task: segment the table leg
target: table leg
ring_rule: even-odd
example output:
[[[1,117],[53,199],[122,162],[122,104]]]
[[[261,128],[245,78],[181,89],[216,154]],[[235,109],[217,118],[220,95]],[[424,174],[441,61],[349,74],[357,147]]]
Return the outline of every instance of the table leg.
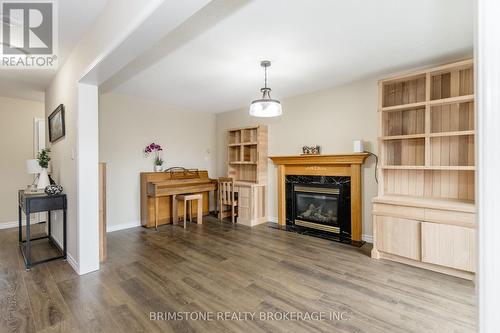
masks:
[[[48,211],[47,214],[48,230],[48,234],[50,240],[50,238],[52,233],[51,232],[51,211]]]
[[[22,209],[20,205],[18,207],[18,216],[19,228],[18,232],[19,242],[21,245],[22,247]]]
[[[155,197],[155,229],[158,230],[159,216],[159,197]]]
[[[28,210],[26,213],[26,249],[25,253],[26,257],[26,269],[28,272],[31,268],[31,253],[30,234],[30,214]]]
[[[67,211],[65,208],[63,211],[63,254],[65,260],[67,257],[67,216]],[[49,216],[49,220],[50,222],[50,218]]]

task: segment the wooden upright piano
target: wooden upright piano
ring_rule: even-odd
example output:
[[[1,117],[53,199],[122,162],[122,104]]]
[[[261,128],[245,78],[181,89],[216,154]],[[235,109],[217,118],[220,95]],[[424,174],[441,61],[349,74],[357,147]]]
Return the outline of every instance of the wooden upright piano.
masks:
[[[145,227],[155,227],[156,207],[158,212],[158,225],[172,223],[172,195],[192,193],[203,193],[203,215],[209,214],[209,204],[210,192],[216,192],[217,186],[217,180],[209,178],[207,170],[190,170],[179,168],[175,170],[163,172],[149,172],[141,173],[140,177],[141,189],[141,224]],[[181,203],[178,208],[178,216],[183,217],[183,208]],[[192,215],[196,217],[196,212]]]

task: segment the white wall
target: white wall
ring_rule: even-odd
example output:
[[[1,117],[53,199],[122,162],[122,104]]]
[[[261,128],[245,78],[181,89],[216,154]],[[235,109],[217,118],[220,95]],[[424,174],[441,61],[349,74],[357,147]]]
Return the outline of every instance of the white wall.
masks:
[[[0,228],[9,226],[14,226],[12,222],[16,222],[18,218],[17,192],[33,182],[34,175],[27,174],[26,165],[26,160],[34,158],[34,140],[33,136],[34,118],[44,118],[44,106],[43,102],[19,99],[0,97]]]
[[[318,92],[281,100],[283,108],[283,116],[269,119],[249,117],[247,108],[235,111],[217,114],[216,118],[217,130],[217,175],[226,175],[226,142],[225,129],[242,126],[257,124],[267,124],[269,131],[269,156],[301,154],[301,147],[305,145],[320,145],[324,154],[348,153],[352,151],[352,140],[361,139],[365,141],[365,149],[377,153],[377,92],[377,80],[373,78],[360,81]],[[371,205],[371,199],[377,195],[377,188],[374,176],[375,168],[374,158],[370,156],[363,168],[363,197],[363,235],[372,236]],[[269,161],[269,172],[268,183],[269,187],[268,216],[272,219],[277,218],[277,168]]]
[[[162,0],[135,1],[109,0],[107,4],[89,32],[85,35],[72,52],[46,90],[45,111],[47,117],[60,103],[65,104],[66,114],[66,137],[51,145],[52,153],[52,167],[55,180],[63,186],[68,197],[68,226],[67,231],[68,261],[78,273],[83,274],[99,269],[97,220],[78,221],[79,214],[85,214],[85,209],[98,210],[97,201],[89,207],[83,207],[79,212],[78,197],[78,165],[84,165],[86,161],[78,159],[78,144],[84,145],[83,138],[90,133],[78,123],[80,117],[79,112],[86,112],[79,109],[79,80],[120,43],[130,31],[129,27],[134,26],[137,17],[143,17],[145,11],[149,11],[148,5],[161,3]],[[56,214],[54,221],[54,235],[57,239],[61,239],[62,228],[61,224],[62,218],[61,214]],[[85,256],[85,262],[81,261],[80,252],[84,253],[88,251],[94,253],[93,257]],[[95,191],[87,192],[87,196],[97,197],[97,185]],[[84,242],[79,239],[88,239],[82,232],[92,238],[91,242]],[[97,180],[97,166],[95,166],[95,174],[92,178]],[[79,229],[79,222],[83,223]],[[92,118],[87,120],[92,123]]]
[[[108,230],[115,230],[140,224],[140,192],[139,173],[153,171],[153,157],[145,158],[142,152],[145,146],[153,142],[161,144],[163,149],[164,168],[178,166],[208,170],[210,176],[215,176],[215,114],[196,113],[135,97],[109,93],[99,96],[99,161],[107,163],[107,224]]]

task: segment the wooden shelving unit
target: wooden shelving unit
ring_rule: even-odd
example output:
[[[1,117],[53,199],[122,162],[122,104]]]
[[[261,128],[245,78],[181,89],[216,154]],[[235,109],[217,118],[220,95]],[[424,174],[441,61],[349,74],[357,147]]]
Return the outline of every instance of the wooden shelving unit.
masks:
[[[474,221],[475,179],[475,165],[474,156],[475,144],[473,60],[467,60],[379,81],[379,151],[380,159],[378,196],[374,201],[374,243],[373,257],[400,261],[459,276],[470,278],[475,269],[473,250],[475,223],[469,223],[464,231],[453,224],[457,212],[456,207],[469,207],[467,211],[459,212],[469,221]],[[426,211],[432,209],[432,201],[439,201],[442,226],[428,225],[436,222],[423,215],[414,215],[407,202],[414,202],[414,209]]]
[[[247,127],[231,129],[227,130],[227,159],[228,177],[234,178],[235,184],[235,189],[238,193],[238,223],[252,226],[267,222],[267,204],[266,200],[267,192],[267,168],[268,164],[267,155],[267,142],[268,130],[266,126],[262,125]]]
[[[228,175],[238,182],[239,181],[254,183],[267,183],[267,127],[262,125],[252,127],[248,127],[232,129],[228,130]]]

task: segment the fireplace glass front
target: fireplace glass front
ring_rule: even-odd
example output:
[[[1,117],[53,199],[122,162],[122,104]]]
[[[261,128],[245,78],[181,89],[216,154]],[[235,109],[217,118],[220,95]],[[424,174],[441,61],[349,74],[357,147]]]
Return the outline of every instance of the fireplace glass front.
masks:
[[[295,224],[301,226],[318,229],[322,229],[326,231],[339,232],[338,214],[339,208],[339,198],[340,190],[337,188],[308,186],[294,185],[295,203]]]

